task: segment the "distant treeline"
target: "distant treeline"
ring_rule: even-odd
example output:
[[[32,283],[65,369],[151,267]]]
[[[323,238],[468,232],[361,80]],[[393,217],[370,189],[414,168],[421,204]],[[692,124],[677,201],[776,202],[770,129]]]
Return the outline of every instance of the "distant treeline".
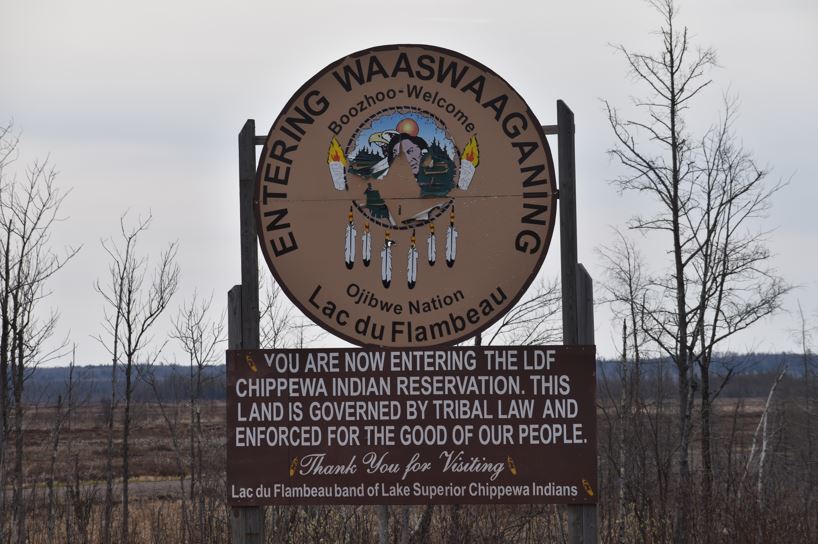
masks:
[[[804,375],[804,355],[789,353],[754,353],[750,354],[724,354],[714,359],[712,372],[721,381],[730,374],[720,396],[735,398],[757,397],[766,395],[771,383],[770,375],[775,377],[782,365],[786,365],[786,376],[781,385],[784,389],[789,381],[796,381]],[[154,365],[147,369],[141,369],[134,393],[134,399],[141,402],[157,401],[157,394],[162,401],[183,400],[189,398],[190,367],[179,365]],[[69,369],[65,367],[42,367],[31,370],[25,392],[27,403],[51,404],[57,401],[59,395],[64,395],[69,378]],[[89,365],[75,368],[73,380],[77,398],[93,401],[110,396],[111,378],[111,365]],[[652,391],[650,384],[660,377],[664,380],[674,382],[676,374],[670,359],[649,358],[640,363],[640,374],[645,385],[645,391]],[[205,379],[202,395],[203,400],[225,400],[225,365],[212,365],[204,370]],[[619,386],[620,360],[600,359],[597,364],[599,383],[615,391]],[[122,380],[117,380],[120,396],[124,386]],[[808,364],[815,365],[815,360],[809,360]]]
[[[813,374],[818,368],[818,358],[810,354],[805,360],[804,354],[784,353],[762,353],[740,354],[731,353],[714,356],[711,369],[711,379],[715,388],[721,390],[719,394],[720,398],[754,398],[766,396],[772,383],[782,368],[786,370],[779,389],[786,394],[789,387],[802,381],[806,370]],[[654,384],[660,379],[666,383],[675,384],[677,376],[674,364],[670,359],[648,358],[640,362],[640,378],[642,382],[642,394],[650,398],[657,389]],[[605,385],[611,394],[619,395],[621,360],[601,359],[597,364],[599,386]],[[694,377],[698,380],[698,368],[694,367]],[[667,389],[668,399],[674,395],[671,389]],[[628,364],[632,366],[634,361],[629,360]]]
[[[148,368],[140,368],[136,374],[138,378],[133,393],[133,399],[138,402],[150,402],[159,399],[163,401],[182,400],[190,400],[189,389],[191,385],[191,371],[188,366],[176,365],[153,365]],[[40,367],[32,370],[26,385],[25,398],[27,402],[39,404],[54,404],[60,396],[66,394],[69,375],[69,367]],[[85,402],[105,401],[111,397],[111,365],[89,365],[75,367],[72,380],[76,398]],[[202,400],[225,400],[225,365],[207,366],[203,371]],[[124,381],[118,375],[116,384],[118,398],[124,397]]]
[[[787,374],[793,377],[804,377],[804,354],[786,353],[752,353],[748,354],[728,353],[713,356],[712,370],[717,373],[725,373],[732,369],[734,374],[776,374],[782,366],[786,364]],[[662,370],[664,366],[674,364],[669,359],[653,358],[646,358],[641,363],[642,374],[646,376],[655,375]],[[612,359],[602,359],[598,362],[599,366],[606,369],[619,367],[620,361]],[[630,358],[628,364],[634,364]]]

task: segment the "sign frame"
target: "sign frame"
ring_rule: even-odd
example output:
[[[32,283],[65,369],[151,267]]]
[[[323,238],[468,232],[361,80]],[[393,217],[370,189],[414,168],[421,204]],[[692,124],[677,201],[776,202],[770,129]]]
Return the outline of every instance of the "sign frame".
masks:
[[[362,56],[384,52],[393,53],[404,48],[416,48],[429,53],[443,55],[456,59],[488,74],[507,87],[521,102],[536,137],[536,143],[542,146],[545,157],[545,168],[552,191],[525,193],[532,195],[548,195],[550,204],[547,208],[547,230],[539,240],[540,246],[536,252],[537,258],[529,273],[511,294],[506,292],[502,307],[484,319],[480,316],[477,326],[470,326],[468,321],[463,331],[421,344],[411,344],[415,347],[440,347],[460,343],[481,333],[495,324],[522,298],[535,279],[541,268],[552,241],[560,195],[552,155],[545,131],[522,96],[513,89],[503,78],[481,63],[455,51],[435,46],[420,44],[395,44],[375,47],[349,54],[323,68],[296,91],[279,113],[266,138],[261,139],[263,146],[256,173],[253,206],[255,213],[255,225],[264,258],[271,273],[290,301],[305,315],[326,331],[354,345],[362,347],[396,347],[403,344],[379,342],[350,334],[342,327],[329,324],[322,318],[316,317],[320,312],[308,306],[306,294],[296,294],[279,271],[266,247],[264,236],[265,227],[260,208],[260,196],[263,192],[263,181],[265,174],[265,157],[269,156],[274,133],[281,124],[287,113],[319,79],[344,63]]]

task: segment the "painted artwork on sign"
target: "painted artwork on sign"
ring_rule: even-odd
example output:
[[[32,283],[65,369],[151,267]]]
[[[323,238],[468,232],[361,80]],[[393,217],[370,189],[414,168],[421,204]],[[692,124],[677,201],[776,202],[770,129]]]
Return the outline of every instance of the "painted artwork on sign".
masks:
[[[468,190],[479,162],[479,151],[476,136],[471,137],[461,153],[441,122],[428,112],[396,109],[382,112],[366,122],[353,137],[347,147],[353,149],[348,158],[334,136],[331,141],[327,159],[333,188],[350,193],[353,199],[346,225],[344,241],[344,263],[349,270],[356,264],[356,247],[361,244],[360,264],[370,266],[373,228],[383,235],[381,258],[381,282],[385,289],[392,284],[392,230],[411,230],[406,269],[406,285],[412,290],[417,283],[420,251],[425,250],[425,261],[430,267],[436,263],[438,249],[435,220],[448,213],[449,221],[441,247],[446,265],[451,268],[456,260],[458,232],[455,223],[455,199],[451,189]],[[402,157],[410,167],[413,178],[401,178],[399,183],[384,183],[391,165]],[[426,240],[418,250],[418,233]],[[359,241],[357,224],[363,224]]]

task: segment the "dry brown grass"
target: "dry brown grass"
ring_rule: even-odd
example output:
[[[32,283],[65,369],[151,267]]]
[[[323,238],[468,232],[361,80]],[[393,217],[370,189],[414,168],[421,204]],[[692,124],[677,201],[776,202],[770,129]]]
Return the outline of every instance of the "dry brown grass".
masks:
[[[803,447],[797,402],[779,404],[773,423],[776,431],[775,447],[770,453],[765,503],[758,502],[753,481],[744,486],[741,501],[737,497],[737,481],[763,408],[764,399],[718,399],[713,410],[716,471],[715,516],[719,524],[709,542],[808,542],[815,535],[818,512],[809,513],[810,504],[799,499],[804,475],[799,472],[799,448]],[[228,542],[229,512],[225,502],[224,468],[225,420],[226,410],[224,402],[207,402],[201,408],[207,443],[205,494],[207,516],[204,536],[185,522],[172,435],[157,404],[136,404],[131,442],[131,543]],[[104,406],[90,405],[78,409],[62,437],[56,473],[58,482],[55,543],[68,541],[91,544],[99,542],[104,490],[106,441]],[[564,508],[546,505],[516,506],[461,506],[455,525],[451,507],[434,507],[428,542],[448,544],[452,526],[460,526],[460,543],[505,542],[511,543],[562,542],[565,536]],[[271,541],[297,543],[332,542],[376,542],[377,522],[372,506],[353,507],[278,507],[265,509]],[[51,426],[56,415],[54,407],[31,407],[26,421],[25,454],[32,543],[47,543],[46,488]],[[625,517],[625,541],[666,542],[670,539],[674,507],[675,469],[670,465],[666,502],[661,502],[652,460],[648,454],[646,472],[637,476],[638,495]],[[615,426],[611,426],[610,406],[600,410],[599,433],[601,502],[599,507],[601,542],[611,542],[617,535],[615,474],[612,469]],[[650,416],[666,435],[662,446],[671,457],[676,407],[668,401],[661,410],[648,406]],[[178,433],[186,457],[189,437],[187,405],[179,405]],[[392,542],[397,542],[402,510],[391,507]],[[695,428],[690,456],[697,484],[699,444]],[[425,506],[410,507],[410,526],[417,525]],[[117,448],[122,443],[117,425]]]

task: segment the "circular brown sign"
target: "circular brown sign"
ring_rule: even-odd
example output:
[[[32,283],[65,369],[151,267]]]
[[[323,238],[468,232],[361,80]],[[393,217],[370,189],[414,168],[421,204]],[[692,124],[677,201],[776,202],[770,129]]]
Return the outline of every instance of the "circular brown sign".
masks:
[[[435,346],[457,343],[487,328],[511,308],[535,277],[549,246],[555,219],[555,184],[551,154],[541,126],[522,98],[500,77],[481,64],[452,51],[421,45],[383,46],[351,54],[323,69],[294,95],[272,126],[259,161],[256,204],[261,249],[277,281],[295,304],[322,327],[354,344],[401,347]]]

